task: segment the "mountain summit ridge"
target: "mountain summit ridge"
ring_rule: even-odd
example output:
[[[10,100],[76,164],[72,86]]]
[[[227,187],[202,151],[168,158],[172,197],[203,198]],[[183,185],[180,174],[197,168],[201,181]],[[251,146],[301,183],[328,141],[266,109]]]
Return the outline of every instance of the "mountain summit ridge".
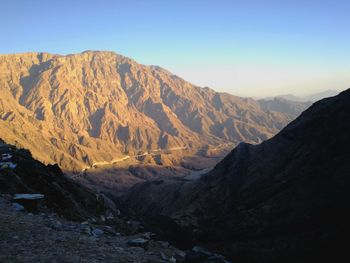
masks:
[[[264,111],[258,103],[251,99],[237,97],[226,93],[219,93],[207,88],[200,88],[157,66],[144,66],[131,59],[109,51],[86,51],[78,54],[56,55],[48,53],[29,53],[0,56],[0,136],[9,143],[14,143],[30,150],[34,156],[45,163],[58,163],[65,171],[79,171],[97,161],[109,161],[129,153],[136,154],[140,151],[178,147],[187,147],[194,154],[204,146],[216,146],[220,144],[231,143],[236,144],[241,141],[256,143],[269,138],[297,116],[269,110]]]

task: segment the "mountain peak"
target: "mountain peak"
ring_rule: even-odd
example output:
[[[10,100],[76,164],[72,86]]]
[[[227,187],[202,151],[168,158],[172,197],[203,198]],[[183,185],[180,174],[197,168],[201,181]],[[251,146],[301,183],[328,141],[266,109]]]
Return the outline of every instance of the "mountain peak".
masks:
[[[128,58],[110,51],[89,51],[64,56],[45,53],[32,53],[9,55],[4,59],[0,59],[0,66],[2,74],[0,89],[0,135],[11,144],[17,141],[20,145],[31,150],[35,157],[46,163],[57,163],[66,171],[76,171],[100,161],[109,162],[127,155],[132,156],[141,151],[149,151],[157,149],[180,149],[185,148],[192,153],[220,145],[235,144],[241,141],[256,143],[271,137],[296,116],[271,110],[266,111],[255,101],[216,92],[210,89],[200,88],[157,66],[144,66]],[[10,131],[16,131],[16,136]],[[180,151],[174,155],[180,156]]]

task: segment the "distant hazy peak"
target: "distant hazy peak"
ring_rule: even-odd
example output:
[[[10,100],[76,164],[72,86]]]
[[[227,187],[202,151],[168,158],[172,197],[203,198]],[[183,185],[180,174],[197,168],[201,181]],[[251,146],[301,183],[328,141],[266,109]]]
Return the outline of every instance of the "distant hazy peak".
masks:
[[[338,95],[340,92],[336,90],[332,90],[331,89],[312,94],[305,96],[297,96],[292,94],[288,94],[280,95],[272,97],[267,97],[260,99],[263,100],[272,100],[275,98],[280,98],[285,99],[290,101],[301,102],[314,102],[327,97],[332,97]]]

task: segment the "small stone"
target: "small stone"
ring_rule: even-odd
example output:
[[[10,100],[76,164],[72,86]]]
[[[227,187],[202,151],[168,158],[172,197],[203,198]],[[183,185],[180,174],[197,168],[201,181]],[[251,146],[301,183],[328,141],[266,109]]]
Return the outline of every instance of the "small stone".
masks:
[[[168,248],[169,246],[169,242],[165,241],[159,241],[160,245],[164,248]]]
[[[93,229],[91,233],[94,237],[101,237],[104,233],[104,231],[98,228],[94,229]]]
[[[114,215],[110,213],[106,215],[106,219],[109,220],[113,220],[114,219]]]
[[[213,253],[201,247],[197,246],[194,246],[191,251],[189,251],[186,255],[186,262],[198,261],[199,262],[212,262],[225,263],[229,263],[223,256]]]
[[[84,233],[89,234],[87,235],[91,235],[91,228],[88,226],[87,225],[85,229],[84,227]]]
[[[150,238],[151,240],[151,233],[149,232],[145,232],[147,233],[143,233],[142,236],[144,238],[149,240]]]
[[[115,247],[114,249],[118,252],[122,252],[125,250],[121,247]]]
[[[160,253],[160,257],[164,260],[168,260],[167,256],[162,252]]]
[[[134,239],[127,241],[127,243],[129,246],[138,247],[146,248],[149,242],[147,239],[141,238],[138,238]]]
[[[177,261],[174,257],[171,257],[169,260],[169,262],[174,263],[178,262]]]
[[[143,254],[145,253],[145,249],[141,247],[131,247],[127,249],[129,253],[130,252],[132,254]]]
[[[51,228],[58,231],[62,231],[63,229],[62,223],[60,221],[56,221],[52,220],[54,221],[51,223]]]
[[[178,262],[184,262],[186,257],[186,253],[183,251],[177,249],[176,248],[174,257],[177,261]]]
[[[57,242],[64,242],[67,240],[63,237],[58,237],[54,240]]]
[[[22,211],[24,211],[25,210],[23,206],[17,203],[13,203],[12,205],[12,209],[17,212]]]

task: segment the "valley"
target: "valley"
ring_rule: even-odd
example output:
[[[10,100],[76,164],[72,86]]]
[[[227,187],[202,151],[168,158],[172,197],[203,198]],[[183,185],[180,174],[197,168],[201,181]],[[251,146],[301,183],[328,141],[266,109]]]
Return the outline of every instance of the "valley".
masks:
[[[94,1],[19,1],[1,1],[0,82],[0,263],[326,263],[349,262],[350,205],[350,1],[166,1],[162,0]]]
[[[222,144],[206,150],[206,154],[197,155],[193,155],[184,147],[180,147],[164,150],[155,150],[133,156],[127,156],[107,162],[99,162],[81,171],[81,173],[71,175],[71,178],[98,191],[102,191],[118,197],[135,184],[149,180],[153,180],[172,177],[177,178],[194,178],[215,166],[232,148],[232,144],[227,144]],[[176,152],[180,152],[180,154],[176,156]]]
[[[78,238],[85,250],[93,249],[99,256],[99,262],[109,256],[137,262],[213,262],[228,263],[230,259],[245,262],[291,262],[295,259],[306,259],[309,252],[315,258],[321,258],[315,254],[318,247],[333,254],[337,249],[326,249],[327,239],[323,237],[309,245],[310,241],[320,237],[322,228],[326,229],[332,242],[339,243],[340,234],[328,223],[337,224],[346,234],[344,207],[348,182],[344,175],[348,168],[343,162],[349,160],[345,148],[348,144],[346,119],[349,112],[349,90],[315,103],[290,101],[283,98],[256,100],[234,96],[195,86],[159,67],[142,65],[130,59],[111,52],[89,52],[64,56],[41,53],[31,53],[0,56],[0,137],[5,140],[1,143],[0,194],[0,209],[6,216],[0,218],[0,225],[8,232],[37,244],[47,235],[45,243],[60,242],[67,244]],[[35,231],[36,237],[16,232],[17,224],[7,226],[9,218],[16,217],[19,212],[26,232]],[[344,219],[326,217],[329,211],[333,214],[339,214]],[[30,217],[34,212],[37,223],[33,223]],[[85,254],[76,254],[76,258],[85,259]],[[96,241],[104,242],[103,246],[95,247]],[[39,230],[41,225],[50,225],[43,231]],[[110,254],[109,250],[116,247],[118,252]],[[0,242],[7,243],[8,238],[0,238]],[[304,249],[296,248],[300,242]],[[323,194],[328,195],[326,204]],[[331,150],[334,158],[328,157]],[[290,237],[290,228],[295,235]],[[261,251],[260,246],[269,248]],[[33,246],[29,251],[37,251]],[[5,258],[11,256],[3,252]],[[282,239],[285,245],[279,246]]]

